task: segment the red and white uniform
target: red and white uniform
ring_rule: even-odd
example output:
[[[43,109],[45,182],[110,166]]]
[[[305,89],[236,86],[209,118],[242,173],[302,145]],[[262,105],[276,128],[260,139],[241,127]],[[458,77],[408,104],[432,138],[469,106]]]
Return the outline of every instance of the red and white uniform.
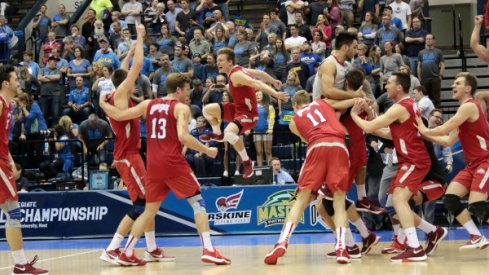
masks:
[[[200,191],[200,186],[187,161],[182,153],[182,145],[178,138],[177,125],[177,121],[174,114],[175,107],[179,101],[158,98],[151,101],[148,106],[146,115],[147,135],[147,151],[146,202],[153,202],[165,200],[167,195],[170,190],[179,198],[185,198],[193,196]]]
[[[303,164],[298,182],[298,189],[311,189],[315,194],[324,182],[329,190],[333,193],[339,190],[348,192],[349,162],[348,151],[345,144],[345,133],[341,124],[337,117],[334,109],[327,103],[322,100],[317,100],[300,110],[294,115],[293,119],[298,130],[302,137],[306,139],[308,146],[306,158]]]
[[[240,133],[243,133],[254,128],[258,119],[258,110],[256,96],[256,90],[249,86],[245,86],[235,87],[231,80],[231,76],[236,72],[240,71],[248,75],[250,75],[242,66],[234,66],[228,77],[229,81],[229,89],[233,99],[233,103],[230,102],[222,103],[223,117],[223,121],[230,122],[235,121],[241,125]]]
[[[3,96],[0,96],[0,100],[3,106],[2,111],[0,115],[0,204],[4,203],[8,200],[14,201],[18,200],[16,185],[11,168],[9,164],[9,136],[11,125],[11,107],[10,103],[5,100]]]
[[[410,118],[402,123],[395,122],[389,126],[399,162],[399,169],[397,174],[391,185],[391,192],[396,187],[408,187],[412,194],[416,194],[420,187],[423,180],[429,171],[431,164],[431,159],[424,143],[421,138],[419,133],[415,125],[416,122],[415,117],[421,115],[417,108],[414,100],[410,98],[405,98],[396,103],[407,109]]]
[[[458,136],[464,152],[464,157],[467,164],[463,170],[459,172],[452,182],[457,182],[463,185],[469,190],[487,194],[489,193],[489,147],[489,127],[479,102],[473,99],[471,99],[463,104],[473,103],[477,106],[479,113],[479,118],[473,122],[466,121],[458,128]]]
[[[139,153],[139,150],[141,146],[140,139],[140,128],[139,119],[135,119],[123,121],[117,121],[108,116],[107,117],[115,135],[114,158],[114,163],[117,170],[127,187],[128,193],[132,201],[135,201],[137,198],[144,199],[145,195],[144,180],[146,172],[144,163]],[[114,105],[114,95],[113,93],[109,100],[109,104]],[[134,106],[133,100],[128,99],[128,106],[129,108]]]
[[[349,133],[350,141],[348,148],[350,159],[349,180],[350,188],[355,178],[361,170],[367,163],[367,149],[365,139],[364,131],[354,122],[349,113],[341,116],[340,121]],[[366,115],[365,114],[361,114],[360,117],[365,119]]]

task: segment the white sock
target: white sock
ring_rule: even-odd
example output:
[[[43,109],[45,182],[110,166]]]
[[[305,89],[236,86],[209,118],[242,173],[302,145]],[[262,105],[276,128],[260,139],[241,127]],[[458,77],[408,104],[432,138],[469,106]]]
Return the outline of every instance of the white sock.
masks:
[[[338,227],[336,230],[336,235],[337,240],[336,244],[335,249],[339,249],[341,248],[345,249],[345,240],[346,228],[342,227]]]
[[[421,219],[421,222],[419,226],[416,227],[426,233],[434,232],[436,230],[436,226],[433,225],[429,223],[423,219]]]
[[[138,240],[138,238],[133,237],[135,236],[130,235],[126,244],[125,250],[124,251],[126,255],[130,257],[134,254],[134,250]]]
[[[482,235],[479,230],[476,226],[472,219],[469,220],[469,221],[464,224],[463,223],[463,227],[470,233],[468,234],[475,235],[482,236]]]
[[[363,238],[367,238],[370,233],[366,226],[361,218],[360,218],[356,220],[358,221],[351,221],[352,224],[357,228],[359,232],[362,237]]]
[[[401,229],[400,229],[397,236],[397,239],[400,244],[404,244],[406,239],[405,231]]]
[[[356,185],[357,192],[357,196],[359,200],[361,200],[366,197],[367,197],[366,192],[366,186],[365,184],[361,185],[356,184],[358,185]]]
[[[106,250],[109,251],[114,250],[120,247],[121,244],[125,237],[117,233],[115,233],[111,242],[107,248]]]
[[[145,232],[145,238],[147,247],[147,251],[150,252],[151,252],[157,249],[157,247],[155,239],[155,231],[150,231],[152,232]]]
[[[246,161],[250,160],[249,159],[249,157],[246,151],[246,149],[241,150],[243,151],[238,152],[240,156],[241,157],[243,162]]]
[[[203,232],[199,235],[201,236],[201,241],[204,248],[212,252],[213,250],[214,252],[214,247],[213,247],[210,235],[210,232]]]
[[[294,223],[290,222],[287,222],[279,238],[279,242],[284,242],[282,241],[288,242],[290,238],[291,234],[292,234],[295,228],[295,227]]]
[[[400,228],[400,224],[395,224],[393,225],[392,225],[394,233],[394,237],[398,236]]]
[[[19,249],[21,250],[12,251],[11,253],[15,264],[22,265],[28,264],[27,263],[27,258],[26,260],[24,249]]]
[[[409,247],[414,248],[418,248],[420,245],[419,241],[417,236],[415,227],[409,227],[404,230],[404,232],[407,238],[408,244]]]
[[[211,125],[212,129],[212,132],[217,135],[223,134],[222,133],[220,127],[220,125],[218,124],[214,125]]]
[[[353,247],[355,244],[355,242],[351,231],[350,228],[347,228],[346,233],[345,240],[347,248],[348,247]]]

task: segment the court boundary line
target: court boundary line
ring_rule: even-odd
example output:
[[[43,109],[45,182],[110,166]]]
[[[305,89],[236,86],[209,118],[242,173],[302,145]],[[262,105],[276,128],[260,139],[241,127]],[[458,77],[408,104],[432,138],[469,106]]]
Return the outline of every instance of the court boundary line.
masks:
[[[98,251],[102,251],[102,249],[95,249],[91,250],[78,253],[65,255],[63,256],[56,257],[44,259],[41,259],[37,261],[38,263],[52,261],[68,258],[79,256],[87,254],[90,254]],[[14,268],[14,265],[10,266],[4,267],[0,267],[0,270],[2,270]],[[53,251],[51,250],[46,250],[49,251]]]

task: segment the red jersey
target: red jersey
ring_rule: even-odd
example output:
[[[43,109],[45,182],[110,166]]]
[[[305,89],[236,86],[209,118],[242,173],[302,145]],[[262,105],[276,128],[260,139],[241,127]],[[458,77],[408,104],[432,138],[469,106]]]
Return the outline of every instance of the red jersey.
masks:
[[[231,79],[232,74],[236,72],[241,71],[247,75],[251,76],[243,67],[239,66],[234,66],[230,73],[228,77],[229,81],[229,88],[231,95],[233,99],[233,102],[236,108],[236,116],[240,116],[242,114],[247,114],[253,118],[258,117],[258,112],[256,95],[256,91],[253,87],[247,86],[235,87],[232,82]]]
[[[3,106],[2,111],[0,115],[0,159],[9,160],[9,146],[8,148],[9,140],[9,136],[11,125],[11,107],[10,102],[6,102],[4,97],[0,95],[0,100]]]
[[[107,116],[110,124],[113,130],[115,135],[114,156],[114,160],[119,160],[123,159],[126,152],[138,152],[141,146],[140,137],[140,126],[139,119],[135,119],[123,121],[117,121],[113,119],[109,116]],[[114,99],[115,97],[113,93],[109,100],[109,104],[114,105]],[[128,99],[128,108],[135,106],[132,100]]]
[[[347,130],[350,137],[351,144],[353,144],[357,145],[357,143],[365,145],[365,137],[363,129],[358,126],[353,120],[349,112],[348,113],[343,115],[340,117],[340,121],[346,129]],[[360,114],[360,118],[365,119],[367,114],[364,113]]]
[[[346,134],[340,122],[337,117],[334,109],[327,103],[323,100],[319,99],[311,103],[297,112],[293,118],[296,126],[300,134],[305,138],[309,145],[309,146],[326,137],[337,137],[344,141],[345,135]]]
[[[159,178],[174,178],[191,173],[191,169],[182,152],[183,147],[178,138],[177,125],[177,121],[174,115],[174,110],[179,101],[175,100],[170,100],[158,98],[150,101],[146,112],[147,140],[147,164],[148,178],[152,177],[151,173],[159,173]],[[160,175],[164,173],[163,177]]]
[[[472,122],[466,121],[461,125],[459,127],[458,132],[458,136],[464,151],[464,157],[467,164],[477,163],[481,161],[485,160],[489,158],[489,152],[488,148],[489,144],[489,127],[479,102],[473,99],[469,99],[466,103],[470,102],[475,104],[479,112],[479,117],[476,121]]]
[[[431,160],[426,148],[415,125],[416,122],[415,117],[421,115],[420,111],[417,108],[414,100],[410,98],[405,98],[396,103],[407,109],[409,115],[409,119],[402,123],[395,122],[389,126],[398,158],[400,163],[407,162],[424,166],[431,164]]]

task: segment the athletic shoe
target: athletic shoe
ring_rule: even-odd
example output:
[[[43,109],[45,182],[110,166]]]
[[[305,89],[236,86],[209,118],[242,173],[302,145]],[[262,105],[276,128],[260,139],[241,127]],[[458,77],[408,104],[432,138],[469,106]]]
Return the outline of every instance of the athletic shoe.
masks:
[[[175,257],[166,255],[165,254],[163,250],[159,248],[157,248],[151,252],[147,251],[145,251],[144,255],[144,260],[147,262],[171,262],[175,261]]]
[[[350,256],[349,255],[347,249],[341,248],[340,248],[336,250],[336,257],[337,263],[342,264],[346,264],[351,262]]]
[[[381,253],[384,254],[393,254],[402,252],[406,249],[405,245],[401,244],[398,240],[396,235],[393,239],[391,244],[387,247],[383,249],[382,249]]]
[[[34,267],[34,265],[38,260],[38,256],[36,255],[33,260],[29,263],[23,264],[24,265],[16,264],[14,267],[12,274],[21,274],[40,275],[44,275],[48,274],[48,270],[41,269]]]
[[[213,263],[217,265],[227,265],[231,264],[231,260],[227,258],[224,255],[223,257],[215,247],[213,252],[206,249],[203,250],[203,253],[201,257],[201,261],[205,263]]]
[[[102,260],[115,265],[119,265],[118,264],[117,260],[121,253],[121,252],[119,248],[113,250],[109,250],[109,251],[104,249],[102,252],[101,256],[99,258]]]
[[[463,250],[468,249],[483,249],[489,246],[489,242],[484,236],[474,235],[471,234],[470,236],[470,240],[468,241],[462,246],[459,249]]]
[[[366,197],[365,196],[362,200],[358,200],[355,205],[357,209],[357,211],[364,212],[366,212],[374,214],[381,214],[385,213],[385,209],[379,206],[375,203]]]
[[[203,143],[213,141],[219,142],[223,142],[224,134],[217,135],[217,134],[212,133],[210,134],[203,134],[199,136],[199,138]]]
[[[420,245],[419,247],[415,248],[409,247],[403,252],[391,258],[392,263],[393,262],[414,262],[425,261],[427,258],[425,251]]]
[[[426,246],[425,251],[428,256],[429,256],[433,253],[434,253],[438,245],[438,243],[446,237],[448,232],[445,228],[439,227],[437,226],[436,230],[427,234]]]
[[[228,171],[224,171],[223,173],[223,177],[227,177],[225,178],[229,177],[229,175]]]
[[[371,233],[365,238],[362,238],[362,242],[363,244],[361,252],[362,255],[367,255],[375,245],[379,242],[381,238],[374,233],[373,232],[369,232]],[[351,257],[351,254],[350,255]]]
[[[243,162],[243,177],[244,179],[249,178],[253,175],[253,169],[254,165],[252,161],[250,160]]]
[[[353,259],[359,259],[362,257],[362,253],[360,251],[359,247],[356,245],[349,247],[345,247],[347,248],[347,252],[350,258]],[[336,259],[337,257],[337,251],[334,251],[327,254],[327,258]]]
[[[117,258],[117,263],[122,266],[144,266],[146,263],[146,261],[138,258],[134,252],[132,256],[128,257],[125,253],[121,253],[118,259]]]
[[[285,253],[288,246],[288,243],[285,241],[281,241],[283,242],[276,243],[272,251],[269,252],[266,256],[264,260],[265,263],[271,265],[275,265],[277,262],[278,258],[283,256]]]

